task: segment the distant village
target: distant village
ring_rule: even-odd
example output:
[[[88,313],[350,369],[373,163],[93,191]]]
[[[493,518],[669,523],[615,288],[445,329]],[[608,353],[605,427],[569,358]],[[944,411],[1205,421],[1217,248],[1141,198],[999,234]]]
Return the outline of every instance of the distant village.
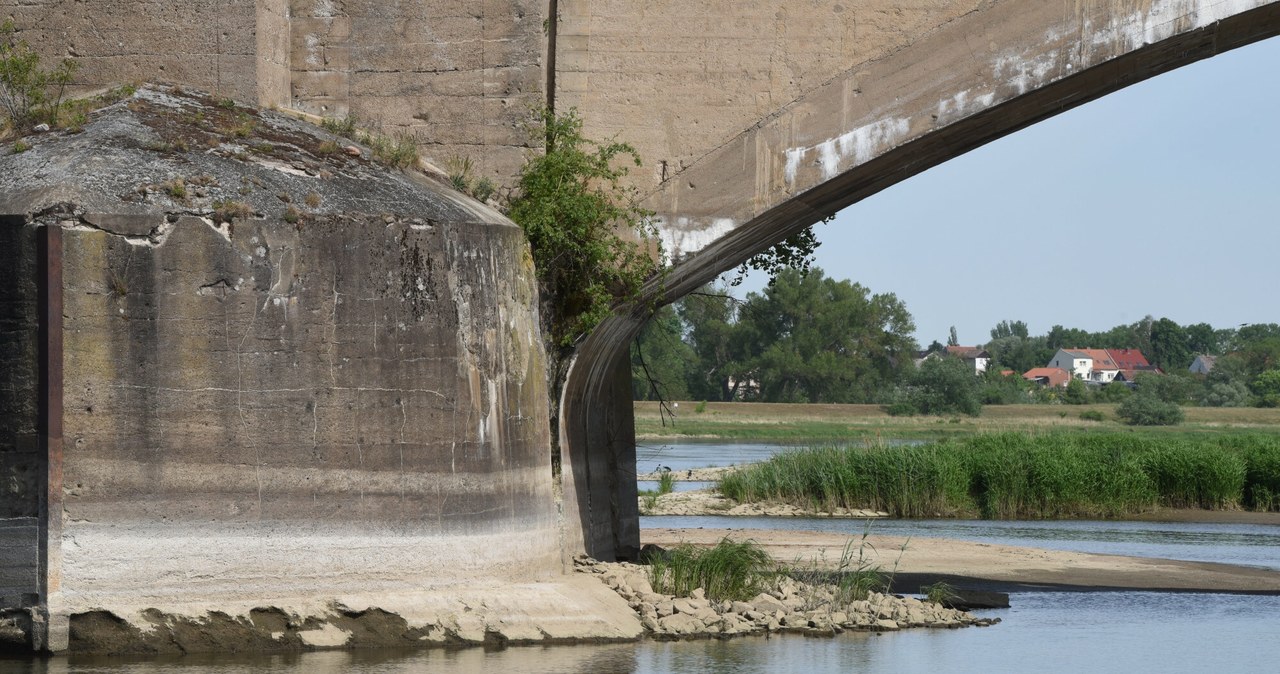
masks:
[[[1139,349],[1118,349],[1064,348],[1058,350],[1045,366],[1030,369],[1020,375],[1023,379],[1047,387],[1066,388],[1072,379],[1078,379],[1088,385],[1100,386],[1116,382],[1133,386],[1139,374],[1164,374],[1161,369],[1151,364]],[[963,360],[972,367],[975,375],[985,375],[992,360],[991,354],[982,347],[951,345],[939,350],[918,352],[915,362],[917,368],[928,359],[949,357]],[[1214,366],[1215,357],[1210,355],[1197,355],[1188,370],[1196,374],[1208,374]],[[1004,376],[1013,376],[1019,373],[1006,369],[999,373]]]

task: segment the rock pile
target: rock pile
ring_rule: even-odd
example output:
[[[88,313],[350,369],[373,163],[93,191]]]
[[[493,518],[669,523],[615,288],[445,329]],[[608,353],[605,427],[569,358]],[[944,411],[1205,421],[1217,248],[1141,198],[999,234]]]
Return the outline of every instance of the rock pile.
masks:
[[[656,593],[649,580],[647,567],[628,563],[608,563],[582,557],[574,561],[577,571],[594,575],[620,595],[636,613],[649,636],[660,639],[717,638],[773,632],[789,632],[831,636],[846,631],[890,631],[912,627],[936,627],[955,628],[996,624],[1000,619],[978,618],[970,613],[911,598],[872,592],[865,599],[841,603],[836,597],[838,589],[833,585],[812,585],[784,576],[771,591],[761,593],[747,601],[717,601],[707,598],[700,588],[686,598]]]

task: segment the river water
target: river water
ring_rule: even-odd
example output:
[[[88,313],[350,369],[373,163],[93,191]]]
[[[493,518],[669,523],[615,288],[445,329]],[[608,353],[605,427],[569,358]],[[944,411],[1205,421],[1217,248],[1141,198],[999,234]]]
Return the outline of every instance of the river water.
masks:
[[[713,672],[717,673],[796,672],[831,674],[850,672],[1196,672],[1280,672],[1280,596],[1265,596],[1128,592],[1019,592],[1011,595],[1011,609],[977,612],[1003,619],[997,626],[956,630],[911,630],[885,634],[847,633],[830,639],[793,636],[605,645],[414,651],[319,652],[271,656],[189,656],[178,658],[64,658],[0,661],[0,673],[29,674],[258,674],[304,674],[516,671],[521,672]],[[948,538],[1079,551],[1235,563],[1280,570],[1280,526],[1127,522],[874,521],[869,526],[877,534]],[[658,463],[678,470],[759,460],[783,448],[779,446],[745,443],[686,443],[640,451],[639,471],[653,471]],[[750,529],[787,527],[861,534],[868,523],[847,520],[698,517],[645,517],[641,527],[704,527]]]

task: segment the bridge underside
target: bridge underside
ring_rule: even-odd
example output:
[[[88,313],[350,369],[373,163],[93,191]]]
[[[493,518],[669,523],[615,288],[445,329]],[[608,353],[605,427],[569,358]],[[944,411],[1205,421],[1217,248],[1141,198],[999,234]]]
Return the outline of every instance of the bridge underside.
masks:
[[[1067,10],[1059,3],[994,2],[937,27],[891,55],[863,63],[811,90],[661,182],[648,199],[648,206],[658,212],[667,249],[679,260],[662,280],[650,285],[640,302],[620,309],[583,344],[567,384],[563,401],[561,445],[593,492],[579,491],[586,551],[600,558],[625,555],[639,544],[634,511],[616,504],[634,504],[634,435],[630,430],[628,370],[617,365],[648,316],[647,307],[677,299],[785,238],[846,207],[921,172],[1017,130],[1150,77],[1280,33],[1280,2],[1186,0],[1154,5],[1143,2],[1077,3]]]

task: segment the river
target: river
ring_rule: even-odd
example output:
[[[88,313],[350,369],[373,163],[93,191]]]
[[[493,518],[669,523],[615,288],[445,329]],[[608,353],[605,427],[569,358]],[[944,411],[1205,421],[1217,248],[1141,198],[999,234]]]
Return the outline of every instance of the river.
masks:
[[[303,674],[515,671],[522,672],[715,672],[719,673],[794,672],[817,674],[858,672],[1280,672],[1280,596],[1131,592],[1013,592],[1010,609],[977,612],[1003,619],[997,626],[956,630],[909,630],[887,634],[847,633],[830,639],[793,636],[601,645],[454,650],[323,652],[268,656],[189,656],[178,658],[56,658],[45,660],[0,660],[0,672],[19,674],[237,674],[260,673]],[[1280,526],[1133,522],[1043,522],[901,521],[875,520],[870,525],[874,533],[920,537],[933,536],[1005,544],[1202,561],[1217,561],[1280,569]],[[639,470],[650,471],[659,463],[675,470],[759,460],[781,448],[740,442],[659,447],[660,457],[641,454]],[[645,517],[641,527],[803,528],[861,533],[865,523],[835,520]]]

